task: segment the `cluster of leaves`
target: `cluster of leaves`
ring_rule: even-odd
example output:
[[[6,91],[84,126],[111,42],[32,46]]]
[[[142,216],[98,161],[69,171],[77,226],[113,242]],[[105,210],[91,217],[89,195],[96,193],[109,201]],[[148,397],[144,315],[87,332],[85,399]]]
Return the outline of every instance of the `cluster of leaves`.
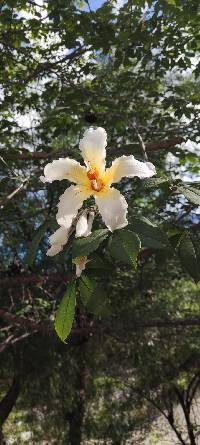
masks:
[[[55,325],[56,331],[62,341],[68,337],[74,321],[77,294],[79,295],[82,302],[89,312],[100,315],[105,312],[106,294],[101,284],[96,281],[96,272],[105,273],[112,270],[115,264],[124,264],[135,271],[137,267],[139,252],[141,256],[147,252],[147,257],[155,253],[166,261],[170,256],[175,254],[179,257],[184,270],[193,278],[196,283],[200,280],[200,247],[198,234],[177,227],[174,231],[169,225],[166,232],[165,224],[160,226],[153,224],[149,219],[142,217],[132,217],[129,229],[118,230],[112,234],[106,229],[101,229],[95,230],[88,238],[71,239],[66,250],[71,250],[72,264],[77,262],[82,257],[88,257],[92,256],[86,269],[90,276],[84,275],[79,279],[73,278],[68,285],[66,293],[63,298],[59,307],[56,317]],[[193,203],[198,205],[200,196],[199,190],[184,183],[178,184],[175,190],[182,193]],[[26,259],[32,264],[35,255],[42,236],[46,229],[46,222],[38,230],[29,248]],[[147,182],[150,182],[150,187],[156,187],[159,182],[159,178],[156,180],[148,180],[145,185],[148,188]],[[104,261],[100,260],[100,255],[104,257]]]

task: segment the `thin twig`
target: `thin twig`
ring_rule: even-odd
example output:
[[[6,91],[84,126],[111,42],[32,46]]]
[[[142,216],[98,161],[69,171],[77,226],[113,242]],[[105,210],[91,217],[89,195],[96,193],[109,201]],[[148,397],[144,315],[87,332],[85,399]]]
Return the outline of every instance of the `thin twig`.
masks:
[[[87,5],[90,13],[92,13],[92,11],[90,5],[89,0],[85,0],[85,2]]]
[[[148,156],[147,156],[145,144],[140,133],[139,132],[139,131],[136,125],[133,125],[133,129],[134,128],[138,138],[139,142],[142,152],[143,156],[146,162],[147,160],[148,162]]]
[[[1,204],[0,208],[1,210],[5,208],[13,198],[14,196],[24,189],[25,186],[28,181],[28,179],[26,179],[22,184],[9,195],[7,196],[3,202],[3,204]]]

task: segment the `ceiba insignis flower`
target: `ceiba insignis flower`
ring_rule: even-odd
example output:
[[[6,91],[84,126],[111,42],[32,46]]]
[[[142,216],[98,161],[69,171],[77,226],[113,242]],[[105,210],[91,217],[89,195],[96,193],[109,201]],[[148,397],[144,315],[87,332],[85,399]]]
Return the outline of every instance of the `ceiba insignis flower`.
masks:
[[[53,256],[59,253],[67,242],[69,237],[73,230],[64,227],[60,227],[55,233],[51,235],[49,239],[52,246],[48,249],[47,254],[49,256]],[[94,212],[86,210],[81,213],[76,224],[75,233],[75,237],[82,237],[82,236],[86,237],[90,235],[94,218]],[[83,256],[76,258],[75,264],[76,268],[76,277],[80,277],[87,264],[87,256]]]
[[[71,228],[61,227],[55,231],[49,238],[49,239],[51,246],[48,250],[47,253],[48,256],[53,256],[57,254],[62,250],[64,246],[68,241],[70,235],[73,231]],[[74,226],[75,232],[76,230],[75,237],[77,237],[75,238],[84,236],[85,237],[89,236],[91,233],[92,226],[94,218],[94,212],[92,211],[85,210],[80,216],[76,224],[76,229]]]
[[[58,206],[57,221],[61,228],[57,230],[61,232],[71,227],[73,221],[82,205],[84,200],[93,195],[106,227],[111,231],[125,227],[128,223],[126,216],[128,205],[123,195],[111,185],[120,181],[122,177],[127,177],[131,178],[136,176],[140,178],[147,178],[157,174],[153,164],[148,162],[141,162],[135,159],[134,156],[122,156],[115,159],[109,168],[105,167],[107,136],[106,132],[102,127],[94,128],[92,127],[85,131],[83,138],[80,142],[80,150],[84,160],[85,166],[80,165],[77,161],[69,158],[61,158],[46,165],[44,169],[44,177],[40,178],[44,182],[51,182],[55,180],[60,180],[67,179],[76,184],[70,186],[61,196]],[[55,240],[55,234],[51,237]]]

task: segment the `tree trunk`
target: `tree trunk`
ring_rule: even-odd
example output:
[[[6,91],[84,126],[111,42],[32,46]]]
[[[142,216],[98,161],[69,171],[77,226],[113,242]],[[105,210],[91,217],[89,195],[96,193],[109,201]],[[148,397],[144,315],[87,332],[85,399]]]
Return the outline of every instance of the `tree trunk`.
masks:
[[[6,445],[6,443],[2,429],[0,429],[0,445]]]
[[[84,413],[84,402],[80,399],[77,403],[76,408],[70,413],[69,418],[69,445],[79,445],[81,444],[82,432],[82,428]]]
[[[20,380],[18,375],[15,375],[13,379],[12,383],[8,391],[1,401],[0,402],[0,445],[4,445],[6,444],[2,429],[4,424],[13,408],[15,404],[19,394],[20,388]]]
[[[197,444],[194,433],[192,424],[190,418],[190,414],[187,410],[185,406],[182,406],[182,407],[185,417],[188,433],[189,438],[190,442],[190,445],[197,445]]]
[[[188,436],[190,441],[190,445],[197,445],[196,439],[195,438],[193,426],[190,417],[190,411],[192,399],[191,402],[189,404],[185,403],[184,397],[181,393],[176,387],[175,389],[175,393],[176,393],[182,409],[184,414],[186,424],[187,428]]]
[[[78,351],[78,362],[76,378],[75,386],[74,390],[75,392],[72,409],[68,412],[67,417],[69,424],[68,445],[80,445],[82,437],[82,429],[84,417],[85,404],[86,394],[86,387],[87,373],[85,357],[85,351],[87,340],[85,340],[79,344]]]

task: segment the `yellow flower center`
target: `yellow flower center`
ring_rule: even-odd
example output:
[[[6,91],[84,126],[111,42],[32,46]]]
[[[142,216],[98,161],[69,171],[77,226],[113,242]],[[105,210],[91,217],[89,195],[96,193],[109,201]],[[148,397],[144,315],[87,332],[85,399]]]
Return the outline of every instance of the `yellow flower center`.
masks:
[[[87,172],[87,176],[90,181],[91,186],[92,190],[96,191],[97,192],[101,191],[104,185],[103,181],[99,178],[99,172],[95,169],[97,168],[92,168]]]
[[[91,183],[91,187],[93,190],[98,192],[101,191],[104,185],[102,180],[100,179],[96,179],[98,180],[92,180]]]

